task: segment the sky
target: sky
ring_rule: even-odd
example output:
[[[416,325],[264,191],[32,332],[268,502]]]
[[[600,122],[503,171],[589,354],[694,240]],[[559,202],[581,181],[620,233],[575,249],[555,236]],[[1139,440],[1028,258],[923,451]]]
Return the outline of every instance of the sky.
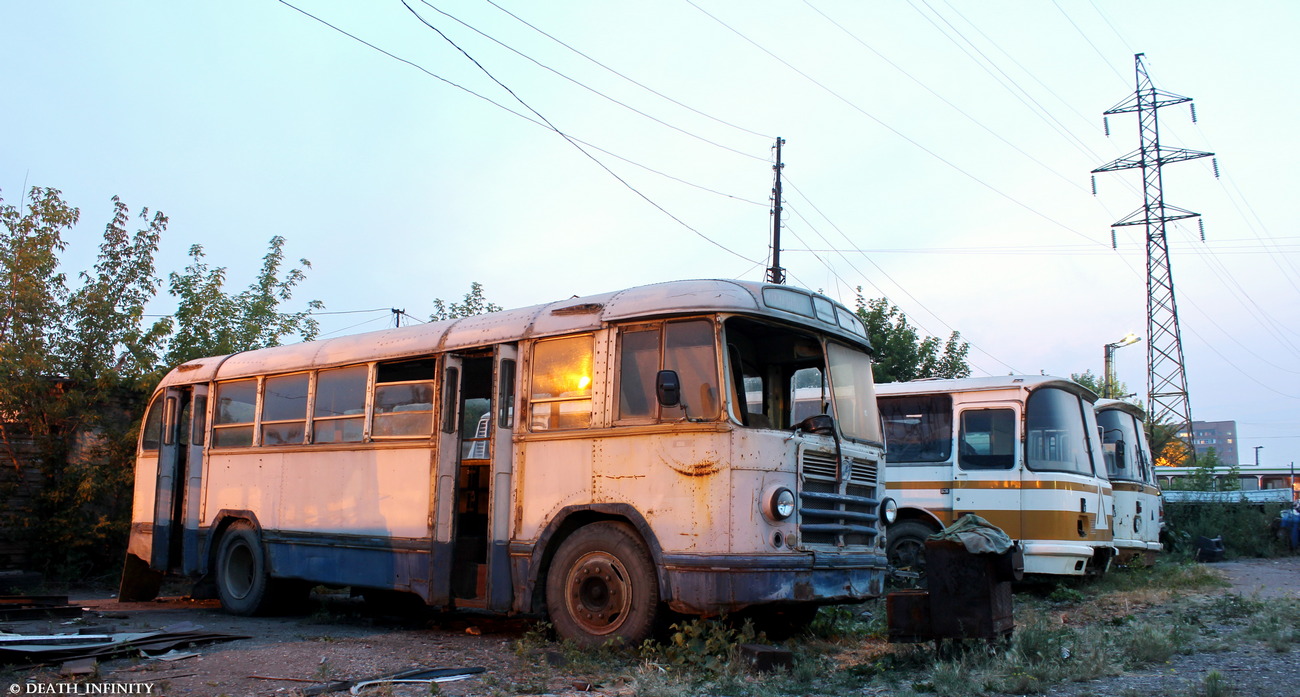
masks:
[[[857,296],[890,298],[924,334],[968,339],[974,374],[1102,372],[1103,344],[1146,330],[1145,241],[1142,229],[1110,226],[1142,205],[1138,171],[1098,174],[1094,197],[1090,171],[1139,147],[1136,115],[1101,116],[1135,91],[1134,53],[1143,53],[1155,87],[1194,99],[1197,123],[1186,103],[1159,110],[1161,144],[1216,154],[1164,168],[1165,202],[1203,214],[1205,241],[1195,219],[1168,229],[1193,419],[1237,421],[1241,463],[1285,467],[1300,457],[1300,237],[1287,221],[1299,176],[1290,160],[1300,99],[1290,87],[1300,67],[1300,4],[1283,0],[1226,3],[1203,0],[665,0],[654,3],[501,0],[124,2],[2,0],[0,4],[0,196],[14,204],[30,186],[55,187],[83,213],[63,259],[70,275],[91,265],[115,196],[171,218],[157,259],[160,273],[182,270],[195,243],[238,289],[251,280],[273,235],[286,237],[286,256],[313,264],[287,310],[323,301],[322,335],[335,336],[393,326],[392,307],[426,320],[436,298],[458,302],[476,280],[490,301],[511,308],[678,278],[762,279],[770,259],[774,139],[784,138],[782,261],[791,284],[822,291],[852,306]],[[1117,378],[1145,398],[1145,342],[1116,351]],[[175,308],[164,288],[152,308],[161,314]]]

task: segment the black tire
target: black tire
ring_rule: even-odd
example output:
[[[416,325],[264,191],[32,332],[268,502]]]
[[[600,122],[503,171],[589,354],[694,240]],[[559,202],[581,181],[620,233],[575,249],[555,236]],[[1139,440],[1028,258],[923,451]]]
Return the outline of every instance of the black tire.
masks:
[[[606,521],[591,524],[578,530],[562,542],[546,574],[546,596],[548,613],[558,635],[583,647],[599,647],[608,643],[637,645],[652,635],[660,608],[658,583],[652,558],[636,531],[626,523]]]
[[[264,614],[271,604],[271,581],[269,577],[264,550],[257,532],[250,523],[240,521],[232,524],[222,535],[216,559],[216,582],[219,598],[223,609],[230,614],[245,616]]]
[[[931,526],[917,521],[903,521],[887,527],[887,554],[890,565],[896,570],[916,572],[924,574],[925,568],[925,540],[936,531]]]

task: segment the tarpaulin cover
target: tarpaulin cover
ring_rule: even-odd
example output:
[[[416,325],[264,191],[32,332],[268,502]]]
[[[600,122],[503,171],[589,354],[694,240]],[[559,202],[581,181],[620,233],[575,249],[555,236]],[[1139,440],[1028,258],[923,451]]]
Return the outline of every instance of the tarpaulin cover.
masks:
[[[1003,531],[978,515],[966,514],[940,532],[930,536],[930,539],[957,542],[963,544],[968,552],[977,554],[982,553],[1002,554],[1010,550],[1014,543]]]

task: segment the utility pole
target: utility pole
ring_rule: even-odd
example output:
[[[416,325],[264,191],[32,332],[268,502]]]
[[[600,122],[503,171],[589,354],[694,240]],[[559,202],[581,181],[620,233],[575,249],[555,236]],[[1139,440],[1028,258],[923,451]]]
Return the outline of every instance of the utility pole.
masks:
[[[1170,421],[1180,426],[1179,435],[1184,434],[1189,456],[1195,463],[1195,450],[1192,440],[1192,423],[1182,343],[1165,227],[1166,222],[1195,217],[1199,214],[1164,203],[1161,169],[1164,165],[1213,155],[1213,153],[1160,146],[1157,112],[1159,108],[1188,102],[1192,99],[1156,89],[1151,82],[1143,60],[1144,54],[1135,54],[1136,91],[1126,99],[1103,114],[1108,115],[1137,112],[1141,144],[1138,150],[1094,170],[1092,174],[1138,168],[1142,171],[1144,206],[1111,226],[1145,226],[1147,247],[1147,312],[1148,404],[1152,422]]]
[[[772,211],[773,220],[772,235],[772,260],[771,265],[767,271],[767,279],[769,283],[780,284],[785,284],[785,271],[780,264],[780,232],[782,216],[782,193],[781,174],[783,167],[781,148],[785,140],[778,137],[775,144],[775,163],[773,167],[775,174],[775,181],[772,193],[773,206]]]
[[[1254,446],[1255,460],[1255,466],[1257,469],[1260,465],[1259,450],[1265,446]]]
[[[401,324],[400,325],[401,318],[405,313],[404,309],[389,308],[394,317],[395,327],[400,328]]]

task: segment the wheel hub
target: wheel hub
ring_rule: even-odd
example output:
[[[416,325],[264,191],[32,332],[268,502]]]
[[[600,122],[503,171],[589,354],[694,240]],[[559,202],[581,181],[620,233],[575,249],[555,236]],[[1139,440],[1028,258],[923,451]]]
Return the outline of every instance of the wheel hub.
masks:
[[[566,585],[566,597],[571,615],[587,633],[606,634],[616,631],[626,618],[632,600],[628,580],[628,571],[617,558],[605,552],[591,552],[580,558],[569,573]]]

